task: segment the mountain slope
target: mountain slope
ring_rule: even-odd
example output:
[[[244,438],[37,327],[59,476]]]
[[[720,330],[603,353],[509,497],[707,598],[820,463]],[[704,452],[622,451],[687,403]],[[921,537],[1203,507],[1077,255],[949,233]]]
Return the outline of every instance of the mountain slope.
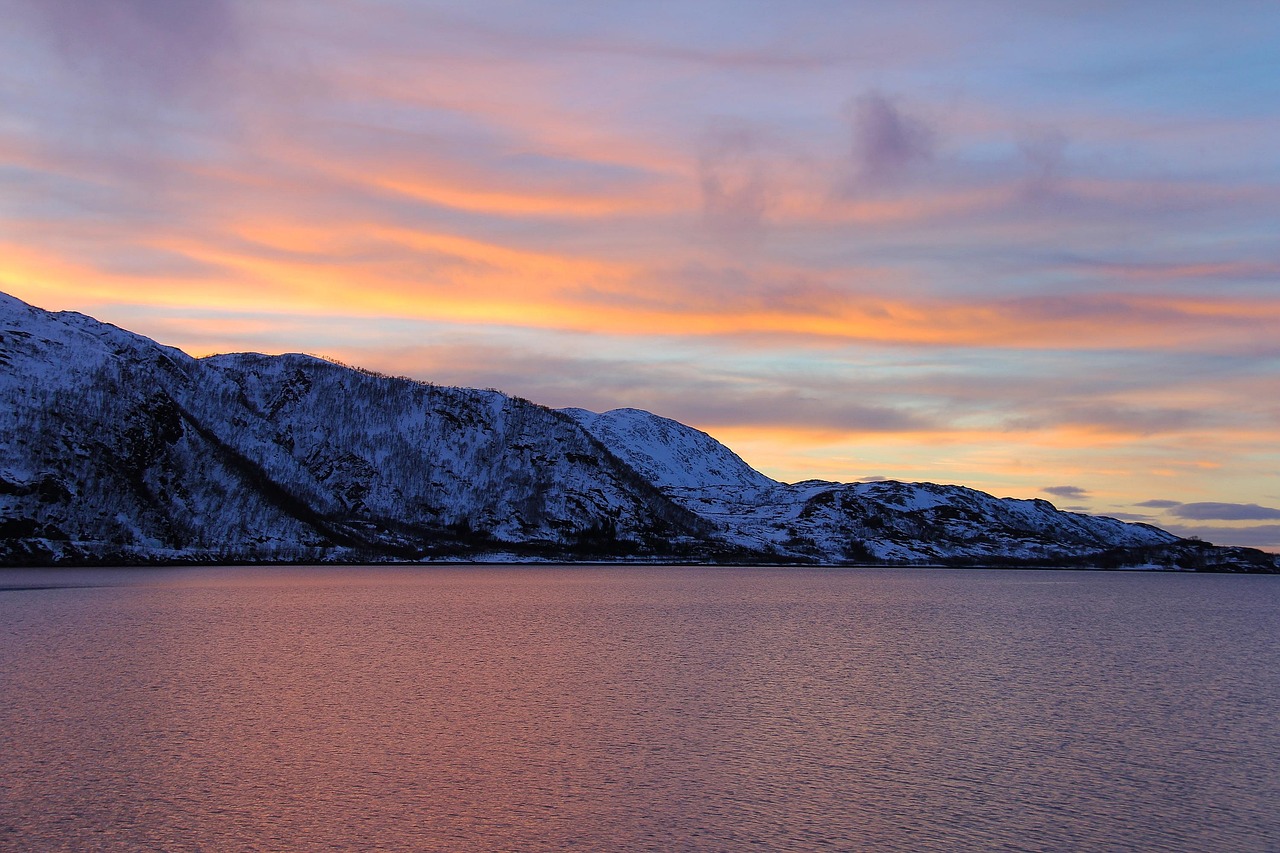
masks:
[[[635,409],[618,409],[598,414],[579,408],[568,408],[560,410],[573,418],[589,432],[655,485],[664,489],[731,488],[754,494],[779,484],[756,471],[729,449],[707,434],[675,421]]]
[[[494,392],[441,388],[407,380],[378,377],[306,356],[223,356],[199,360],[78,314],[41,312],[6,296],[0,299],[0,395],[7,440],[0,447],[0,558],[11,562],[98,559],[355,559],[380,556],[417,557],[437,551],[475,550],[500,543],[608,546],[618,550],[653,550],[703,537],[710,525],[672,502],[563,414]]]
[[[809,558],[820,562],[967,563],[1019,562],[1034,563],[1070,562],[1082,556],[1114,549],[1159,550],[1183,541],[1176,536],[1152,526],[1059,511],[1045,500],[999,499],[965,487],[891,481],[851,484],[817,481],[783,484],[761,475],[709,435],[668,419],[630,408],[596,414],[578,408],[565,411],[680,504],[716,524],[721,538],[743,549],[782,558]]]
[[[778,483],[753,470],[734,453],[701,431],[633,408],[597,414],[574,408],[560,412],[496,392],[444,387],[362,371],[309,356],[238,354],[199,359],[71,311],[52,315],[0,293],[0,564],[162,561],[358,561],[478,556],[847,562],[988,564],[1159,563],[1274,570],[1274,561],[1259,554],[1189,543],[1156,528],[1058,511],[1046,502],[1000,499],[962,487],[895,483]]]

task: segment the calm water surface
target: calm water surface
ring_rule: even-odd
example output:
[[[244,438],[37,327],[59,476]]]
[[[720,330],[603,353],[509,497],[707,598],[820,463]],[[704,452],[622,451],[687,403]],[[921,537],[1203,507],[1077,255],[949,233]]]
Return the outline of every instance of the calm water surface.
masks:
[[[937,850],[1280,850],[1280,618],[1280,578],[1055,572],[577,568],[280,568],[28,572],[0,571],[0,850]]]

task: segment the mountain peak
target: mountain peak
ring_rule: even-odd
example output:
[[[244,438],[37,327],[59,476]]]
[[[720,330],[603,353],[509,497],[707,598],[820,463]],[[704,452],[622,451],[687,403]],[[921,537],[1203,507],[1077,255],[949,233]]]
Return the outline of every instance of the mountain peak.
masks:
[[[696,489],[730,487],[755,492],[775,486],[776,482],[752,468],[736,454],[708,434],[679,422],[635,408],[619,408],[598,414],[578,407],[559,410],[571,417],[626,462],[661,489]]]

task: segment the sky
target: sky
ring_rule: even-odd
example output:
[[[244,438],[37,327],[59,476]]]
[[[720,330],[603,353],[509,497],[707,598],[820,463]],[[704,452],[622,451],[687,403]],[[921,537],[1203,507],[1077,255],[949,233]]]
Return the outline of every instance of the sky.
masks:
[[[1026,0],[564,2],[365,0],[0,0],[0,289],[48,310],[78,310],[197,354],[303,351],[443,384],[497,388],[553,407],[643,408],[708,431],[776,479],[941,481],[1131,520],[1218,542],[1280,550],[1280,5],[1273,2]]]

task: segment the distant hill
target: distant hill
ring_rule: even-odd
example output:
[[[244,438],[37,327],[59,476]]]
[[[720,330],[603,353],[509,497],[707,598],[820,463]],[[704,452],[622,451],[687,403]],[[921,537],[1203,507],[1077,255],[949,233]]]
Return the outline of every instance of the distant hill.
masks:
[[[201,359],[74,312],[49,313],[0,293],[0,562],[9,565],[177,562],[353,562],[444,559],[607,559],[739,562],[995,565],[1148,565],[1190,569],[1275,571],[1277,558],[1247,549],[1217,548],[1145,525],[1058,511],[1049,502],[1002,499],[956,486],[889,482],[781,484],[764,476],[706,433],[644,411],[624,409],[598,414],[575,408],[558,411],[504,394],[387,377],[306,355],[222,355]]]

